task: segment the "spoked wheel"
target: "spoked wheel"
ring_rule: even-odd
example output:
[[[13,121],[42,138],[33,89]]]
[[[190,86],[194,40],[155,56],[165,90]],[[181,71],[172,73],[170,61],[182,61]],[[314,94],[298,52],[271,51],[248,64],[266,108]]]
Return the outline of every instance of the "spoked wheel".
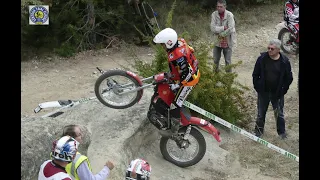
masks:
[[[97,80],[95,84],[95,94],[100,102],[106,106],[117,109],[122,109],[130,107],[140,100],[142,94],[142,90],[131,91],[140,86],[139,82],[134,78],[132,76],[128,75],[126,71],[120,70],[109,70],[101,75]]]
[[[293,40],[294,41],[291,33],[288,29],[284,28],[282,29],[281,29],[278,35],[278,38],[281,42],[281,48],[284,53],[290,54],[294,54],[298,53],[297,47],[293,44]]]
[[[188,137],[187,140],[183,140],[183,135],[186,131],[187,127],[184,127],[179,130],[179,135],[181,140],[175,141],[169,138],[165,137],[161,137],[160,142],[160,149],[163,156],[166,160],[180,167],[186,167],[191,166],[197,163],[202,159],[205,154],[206,150],[206,142],[203,135],[196,129],[192,128]]]

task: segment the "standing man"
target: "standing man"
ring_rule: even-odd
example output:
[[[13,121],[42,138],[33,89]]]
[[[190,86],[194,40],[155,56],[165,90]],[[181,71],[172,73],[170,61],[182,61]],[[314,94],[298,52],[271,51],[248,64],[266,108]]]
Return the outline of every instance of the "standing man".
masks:
[[[283,110],[284,104],[284,95],[288,92],[289,87],[293,80],[290,61],[284,54],[280,53],[280,49],[281,41],[277,39],[272,39],[269,43],[268,47],[268,51],[261,54],[256,61],[253,73],[252,73],[254,89],[258,92],[258,99],[257,103],[258,113],[255,128],[255,136],[260,137],[264,134],[265,117],[269,104],[270,100],[271,102],[276,120],[277,132],[281,139],[287,138],[285,127],[285,123]]]
[[[211,17],[211,21],[210,28],[213,33],[214,37],[214,42],[213,55],[215,67],[215,71],[219,71],[219,64],[221,56],[221,50],[223,53],[226,65],[232,64],[231,63],[232,49],[236,43],[236,34],[234,16],[230,11],[226,10],[226,1],[224,0],[217,0],[217,7],[216,5],[217,10],[212,13]],[[231,68],[227,68],[225,72],[231,72]]]

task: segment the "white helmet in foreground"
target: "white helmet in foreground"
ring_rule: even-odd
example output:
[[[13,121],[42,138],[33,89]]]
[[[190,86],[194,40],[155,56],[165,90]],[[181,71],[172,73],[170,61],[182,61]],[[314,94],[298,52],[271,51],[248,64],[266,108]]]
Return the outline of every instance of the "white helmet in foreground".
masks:
[[[146,161],[142,159],[136,159],[131,161],[126,171],[126,180],[148,180],[150,179],[151,169],[151,165]]]
[[[64,136],[59,139],[53,142],[53,146],[52,153],[51,155],[53,159],[56,159],[62,161],[68,162],[72,162],[77,152],[79,144],[80,143],[73,138],[69,136]]]
[[[167,49],[171,49],[177,42],[178,38],[178,36],[176,32],[176,31],[171,28],[165,28],[156,35],[153,40],[154,43],[164,43],[166,45]]]

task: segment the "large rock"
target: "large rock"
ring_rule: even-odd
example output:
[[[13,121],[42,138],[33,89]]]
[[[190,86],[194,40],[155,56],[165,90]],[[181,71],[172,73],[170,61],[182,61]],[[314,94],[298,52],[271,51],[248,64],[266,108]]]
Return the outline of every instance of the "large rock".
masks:
[[[62,129],[65,125],[72,124],[77,124],[83,126],[84,136],[84,141],[79,147],[79,152],[88,156],[92,167],[95,173],[101,170],[106,161],[110,159],[114,162],[115,167],[110,176],[116,179],[123,177],[123,173],[126,168],[127,163],[133,156],[125,150],[127,145],[125,145],[127,139],[131,137],[140,130],[139,126],[144,125],[148,125],[146,115],[149,102],[149,98],[152,92],[145,90],[144,96],[139,103],[130,108],[122,110],[111,109],[103,105],[97,100],[90,101],[69,109],[59,116],[54,118],[28,117],[21,117],[21,180],[32,180],[37,179],[39,169],[41,164],[46,160],[50,159],[49,155],[51,150],[53,140],[61,136]],[[153,132],[152,127],[148,132]],[[141,146],[137,144],[136,146]]]
[[[33,180],[37,178],[40,165],[46,160],[50,158],[49,155],[52,141],[57,137],[61,135],[62,127],[68,124],[78,124],[84,127],[87,132],[85,135],[85,142],[80,147],[79,151],[89,157],[90,163],[94,174],[98,173],[103,167],[107,160],[111,160],[115,166],[107,180],[118,180],[124,178],[124,174],[130,160],[137,158],[144,158],[153,166],[152,179],[198,179],[202,177],[205,172],[218,172],[222,175],[208,175],[210,179],[222,179],[227,174],[219,168],[226,167],[225,158],[228,153],[222,149],[218,147],[218,144],[209,133],[202,132],[207,141],[207,153],[203,159],[195,166],[187,168],[180,168],[164,160],[160,152],[159,143],[160,136],[156,128],[148,121],[146,117],[152,91],[146,90],[140,102],[129,108],[125,109],[112,109],[105,106],[96,100],[90,101],[71,108],[61,115],[55,118],[23,118],[21,129],[21,180]],[[219,167],[214,164],[219,162]]]

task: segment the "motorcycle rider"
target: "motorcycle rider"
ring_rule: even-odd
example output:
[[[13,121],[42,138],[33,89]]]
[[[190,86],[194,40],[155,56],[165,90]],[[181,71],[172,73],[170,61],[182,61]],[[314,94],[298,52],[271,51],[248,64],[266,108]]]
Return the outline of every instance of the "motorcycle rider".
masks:
[[[53,159],[45,161],[40,167],[40,170],[38,174],[38,180],[52,180],[59,179],[68,180],[72,180],[72,179],[67,173],[65,169],[67,165],[68,164],[74,159],[78,149],[79,142],[73,138],[69,136],[64,136],[59,139],[54,141],[53,143],[51,155]]]
[[[284,18],[284,19],[287,23],[288,28],[290,29],[293,34],[294,32],[295,38],[294,36],[293,44],[297,46],[299,43],[299,0],[289,0],[285,3]]]
[[[151,170],[151,166],[147,161],[137,158],[139,159],[132,160],[129,165],[126,171],[126,175],[125,179],[128,180],[149,180],[150,178]]]
[[[168,56],[168,62],[171,76],[170,79],[175,83],[169,86],[176,96],[170,106],[170,110],[171,128],[168,130],[160,130],[160,134],[164,136],[170,136],[177,133],[180,125],[180,110],[182,106],[184,101],[193,88],[198,82],[200,77],[200,73],[198,67],[198,62],[194,54],[194,49],[186,43],[186,42],[183,38],[179,38],[175,30],[171,28],[166,28],[161,31],[154,37],[153,42],[161,44],[166,51]]]

